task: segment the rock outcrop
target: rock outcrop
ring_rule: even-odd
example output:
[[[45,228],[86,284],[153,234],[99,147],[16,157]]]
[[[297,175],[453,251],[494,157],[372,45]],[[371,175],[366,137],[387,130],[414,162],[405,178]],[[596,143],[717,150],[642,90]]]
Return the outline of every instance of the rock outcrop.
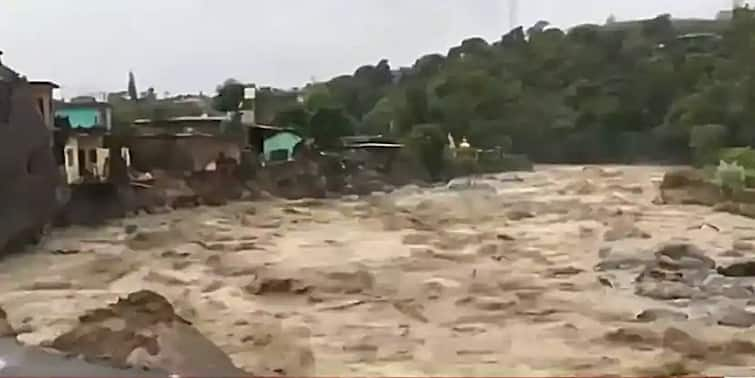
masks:
[[[721,202],[724,198],[719,188],[713,183],[708,180],[701,171],[689,168],[685,169],[677,170],[666,173],[660,185],[660,199],[663,204],[677,204],[690,205],[694,204],[699,205],[712,206]]]
[[[114,367],[144,367],[166,371],[184,376],[221,376],[225,377],[250,376],[250,374],[236,367],[228,356],[218,347],[192,327],[190,323],[175,314],[173,307],[165,298],[151,291],[140,291],[131,294],[106,308],[94,310],[80,317],[78,326],[53,340],[50,347],[68,354],[80,355],[89,360],[100,360],[104,358]]]
[[[36,239],[53,216],[56,206],[56,186],[58,182],[58,174],[50,146],[51,135],[33,101],[30,85],[24,79],[0,77],[0,251],[19,246]]]
[[[660,195],[657,199],[657,204],[669,204],[713,206],[716,211],[725,212],[755,218],[755,190],[750,188],[726,196],[715,183],[706,178],[702,171],[690,168],[666,172],[660,187]]]
[[[129,377],[169,377],[169,372],[162,370],[146,370],[138,368],[116,368],[107,365],[105,360],[94,362],[85,361],[74,356],[66,355],[56,351],[22,345],[16,339],[16,333],[8,321],[4,310],[0,308],[0,355],[4,356],[0,366],[0,377],[16,377],[67,376],[72,377],[76,376]]]
[[[645,269],[636,277],[636,294],[660,300],[666,300],[700,298],[710,295],[714,288],[704,286],[704,280],[714,271],[716,263],[695,245],[680,243],[672,243],[660,247],[654,254],[655,259],[646,265]]]

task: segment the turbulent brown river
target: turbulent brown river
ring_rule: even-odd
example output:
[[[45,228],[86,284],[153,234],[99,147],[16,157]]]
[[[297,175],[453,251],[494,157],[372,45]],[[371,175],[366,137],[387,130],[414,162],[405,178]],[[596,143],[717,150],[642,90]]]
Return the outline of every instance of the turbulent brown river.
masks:
[[[709,277],[693,288],[684,285],[685,277],[664,288],[647,288],[642,264],[653,259],[663,244],[689,244],[720,265],[755,255],[755,220],[694,206],[663,206],[652,204],[665,167],[589,167],[539,166],[536,172],[485,176],[433,188],[404,187],[392,193],[335,200],[241,202],[218,208],[202,208],[119,220],[102,227],[56,230],[45,243],[29,252],[5,258],[0,267],[0,301],[25,344],[44,344],[71,327],[81,314],[135,290],[148,289],[164,295],[186,319],[229,354],[238,366],[251,369],[264,365],[274,370],[279,364],[290,375],[494,376],[616,373],[637,375],[688,372],[753,375],[755,363],[755,314],[748,312],[755,298],[749,278]]]

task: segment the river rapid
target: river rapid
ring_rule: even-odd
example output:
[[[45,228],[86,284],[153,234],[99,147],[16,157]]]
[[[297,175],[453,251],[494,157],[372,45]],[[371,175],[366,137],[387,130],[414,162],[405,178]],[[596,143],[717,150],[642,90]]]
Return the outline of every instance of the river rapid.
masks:
[[[25,344],[42,345],[74,326],[79,315],[137,290],[148,289],[167,297],[179,313],[230,356],[237,366],[253,371],[284,372],[289,375],[468,376],[536,376],[575,374],[667,374],[683,372],[752,376],[755,364],[755,314],[748,311],[754,296],[749,275],[722,276],[707,264],[730,265],[755,254],[755,220],[694,206],[662,206],[653,204],[665,167],[626,167],[538,166],[535,172],[484,176],[432,188],[404,187],[393,192],[331,200],[237,202],[223,207],[206,207],[118,220],[96,228],[77,227],[54,231],[45,243],[25,253],[6,257],[0,266],[0,303]]]

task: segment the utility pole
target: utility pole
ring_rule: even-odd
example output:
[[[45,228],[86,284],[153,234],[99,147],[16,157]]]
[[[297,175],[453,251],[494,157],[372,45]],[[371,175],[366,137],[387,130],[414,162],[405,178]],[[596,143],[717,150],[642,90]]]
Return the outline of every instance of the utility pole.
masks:
[[[512,30],[518,26],[518,0],[509,0],[509,29]]]
[[[732,0],[732,9],[735,10],[741,8],[748,8],[749,6],[749,4],[744,1],[746,0]]]

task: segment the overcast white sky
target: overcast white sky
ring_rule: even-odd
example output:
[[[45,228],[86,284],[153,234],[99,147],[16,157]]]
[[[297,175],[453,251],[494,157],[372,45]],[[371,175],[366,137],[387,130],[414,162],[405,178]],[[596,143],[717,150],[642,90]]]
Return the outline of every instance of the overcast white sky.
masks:
[[[4,50],[3,61],[34,80],[51,80],[59,83],[65,97],[91,92],[126,90],[128,70],[133,69],[140,91],[151,85],[159,92],[186,93],[211,90],[229,76],[264,85],[283,87],[300,86],[314,78],[321,80],[353,71],[360,65],[376,63],[381,58],[389,59],[393,67],[408,65],[425,53],[444,52],[467,37],[480,36],[494,42],[509,29],[509,0],[0,0],[0,50]],[[731,0],[519,0],[518,22],[528,26],[543,18],[561,27],[588,22],[602,23],[612,13],[620,20],[671,13],[676,17],[713,17],[719,9],[731,7]]]

